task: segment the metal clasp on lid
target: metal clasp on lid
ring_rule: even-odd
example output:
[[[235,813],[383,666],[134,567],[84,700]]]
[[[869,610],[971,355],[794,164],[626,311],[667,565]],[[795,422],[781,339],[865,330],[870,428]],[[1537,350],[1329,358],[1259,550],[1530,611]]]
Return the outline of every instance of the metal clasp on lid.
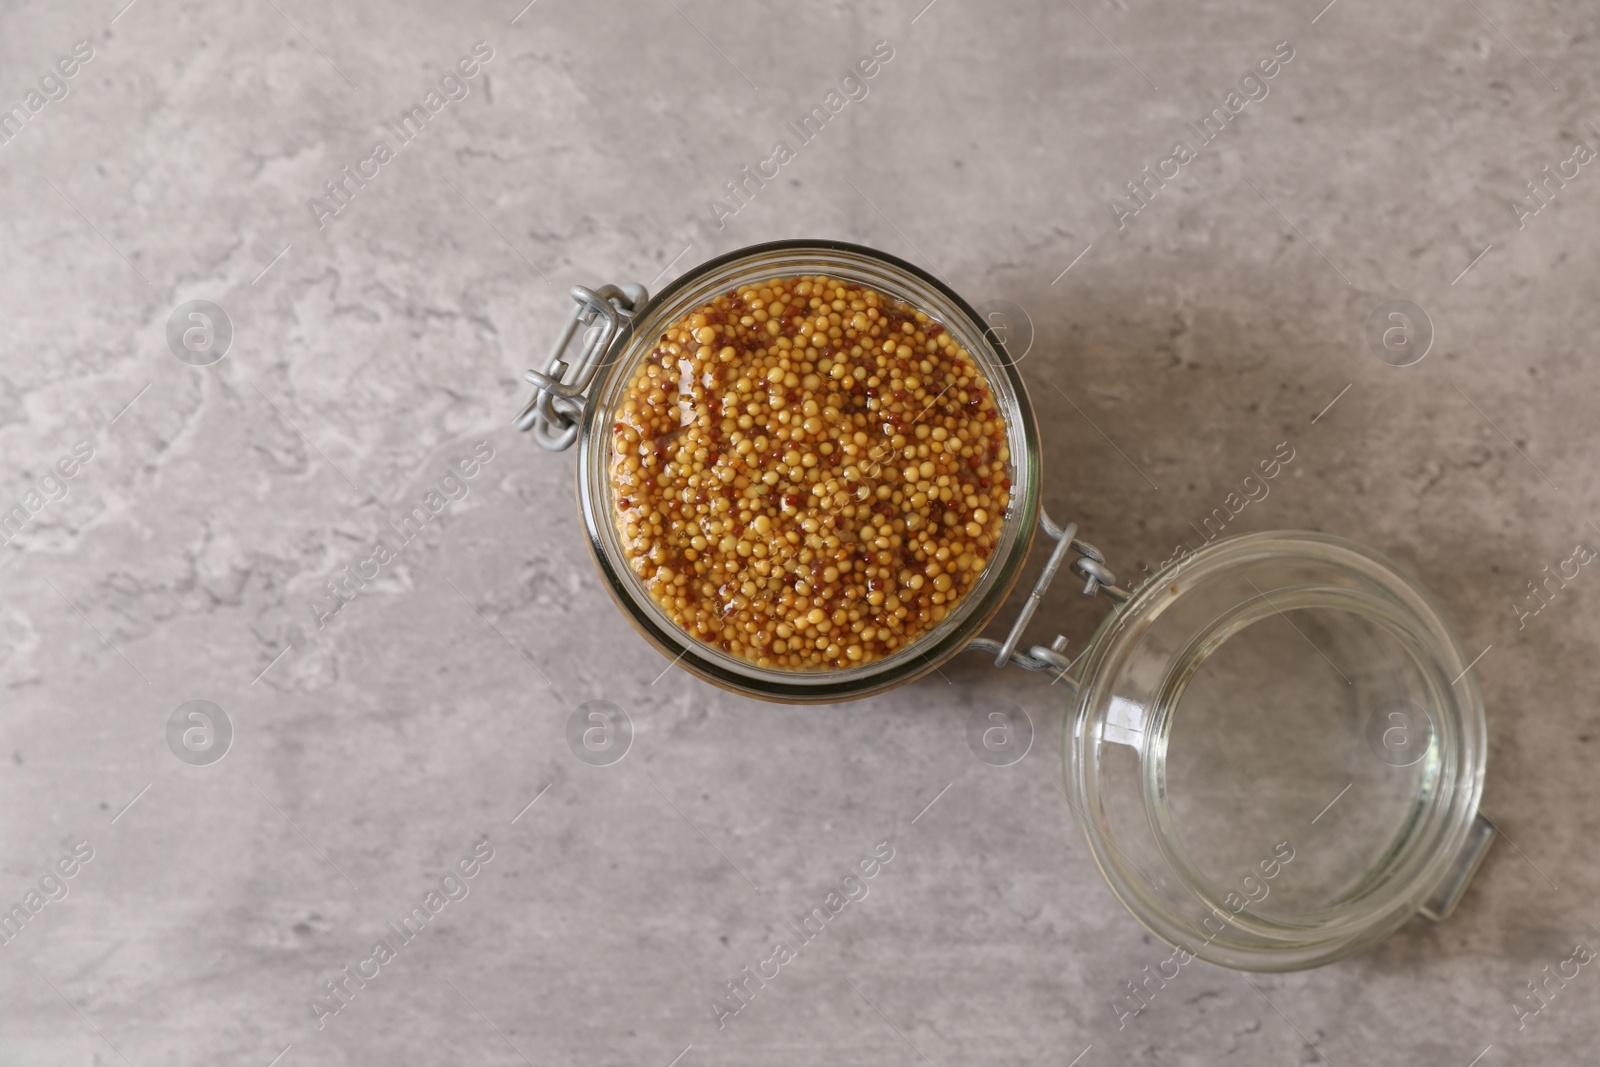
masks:
[[[644,286],[631,284],[622,286],[606,285],[594,290],[575,285],[569,292],[577,304],[552,349],[544,371],[528,370],[524,378],[535,387],[531,397],[514,422],[521,431],[533,430],[536,442],[548,450],[561,451],[576,442],[587,391],[612,342],[649,297]],[[570,364],[564,356],[580,326],[585,328],[581,351]]]
[[[1482,862],[1497,832],[1495,824],[1479,810],[1475,817],[1467,838],[1445,878],[1419,912],[1422,917],[1434,923],[1441,923],[1447,919],[1457,906]]]
[[[1069,523],[1064,527],[1058,527],[1041,508],[1039,514],[1040,529],[1057,543],[1004,642],[983,638],[974,639],[967,647],[972,650],[995,653],[997,668],[1011,662],[1028,670],[1053,672],[1064,678],[1075,662],[1064,655],[1068,640],[1062,635],[1056,635],[1049,647],[1034,646],[1025,653],[1017,651],[1023,633],[1069,552],[1078,552],[1070,567],[1085,579],[1084,595],[1092,597],[1103,591],[1110,598],[1120,604],[1129,598],[1131,592],[1115,584],[1115,577],[1104,564],[1104,556],[1098,549],[1076,537],[1077,523]]]

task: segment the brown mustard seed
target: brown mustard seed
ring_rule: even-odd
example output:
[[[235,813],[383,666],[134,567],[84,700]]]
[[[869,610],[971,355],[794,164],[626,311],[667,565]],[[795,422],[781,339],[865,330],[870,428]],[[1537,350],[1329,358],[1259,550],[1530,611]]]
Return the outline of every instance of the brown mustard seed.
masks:
[[[767,669],[822,670],[854,666],[888,656],[936,625],[977,582],[999,538],[1009,499],[1009,452],[1004,421],[986,381],[968,352],[927,315],[870,289],[820,275],[769,279],[718,296],[666,329],[636,373],[617,411],[610,463],[616,522],[626,557],[656,603],[690,636]]]

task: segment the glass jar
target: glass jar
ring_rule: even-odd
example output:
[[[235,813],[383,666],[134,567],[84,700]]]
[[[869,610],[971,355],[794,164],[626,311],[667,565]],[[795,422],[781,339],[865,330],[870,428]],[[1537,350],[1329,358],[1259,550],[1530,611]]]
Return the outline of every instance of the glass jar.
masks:
[[[1455,905],[1493,836],[1478,808],[1485,762],[1485,718],[1470,664],[1444,615],[1426,591],[1379,555],[1346,541],[1311,533],[1277,532],[1225,538],[1168,563],[1131,591],[1119,586],[1100,552],[1040,507],[1040,448],[1026,388],[1000,338],[958,294],[913,265],[872,249],[832,241],[776,241],[735,251],[690,270],[652,299],[638,286],[572,289],[577,305],[544,370],[526,373],[535,392],[516,422],[550,450],[578,445],[578,496],[592,554],[613,598],[641,634],[673,663],[723,688],[766,700],[805,704],[855,699],[908,683],[965,649],[1050,675],[1073,696],[1063,724],[1066,794],[1107,883],[1140,923],[1187,955],[1243,970],[1287,970],[1322,964],[1368,947],[1417,913],[1440,921]],[[610,475],[615,417],[634,375],[668,326],[737,286],[804,275],[853,282],[908,305],[944,327],[981,370],[1005,423],[1012,490],[992,552],[975,582],[944,619],[880,660],[835,670],[779,670],[760,667],[689,635],[666,616],[627,563],[615,521]],[[1022,650],[1023,630],[1063,566],[1114,605],[1083,654],[1069,661],[1064,637]],[[1039,533],[1053,544],[1040,576],[1003,640],[980,636],[1012,591]]]
[[[578,437],[578,495],[594,558],[613,596],[644,636],[678,665],[722,687],[763,699],[810,703],[852,699],[895,687],[930,671],[963,648],[999,609],[1023,569],[1039,509],[1038,437],[1022,380],[1001,346],[990,343],[978,314],[944,285],[905,264],[878,253],[841,244],[810,242],[779,242],[733,253],[688,272],[646,305],[623,327],[591,386]],[[614,501],[609,479],[614,436],[606,431],[634,374],[664,330],[717,295],[744,284],[805,273],[863,285],[909,305],[942,324],[967,351],[986,378],[1005,421],[1011,460],[1012,501],[987,568],[942,622],[883,659],[846,669],[806,671],[764,669],[690,636],[668,619],[626,563],[613,515]]]

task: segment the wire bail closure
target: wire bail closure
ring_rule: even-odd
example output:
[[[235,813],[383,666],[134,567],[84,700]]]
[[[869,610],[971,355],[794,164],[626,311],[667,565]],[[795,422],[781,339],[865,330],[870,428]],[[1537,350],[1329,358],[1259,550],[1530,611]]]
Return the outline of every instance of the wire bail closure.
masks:
[[[648,299],[646,287],[636,284],[603,286],[597,290],[575,285],[569,293],[577,304],[553,347],[544,371],[529,369],[524,379],[535,387],[532,395],[514,422],[519,431],[531,430],[539,446],[551,451],[564,451],[576,441],[588,389],[613,341]],[[565,353],[581,326],[585,328],[581,350],[570,364]]]
[[[1092,597],[1103,591],[1111,599],[1119,604],[1126,601],[1132,593],[1115,584],[1115,575],[1104,565],[1104,556],[1098,549],[1076,537],[1077,523],[1069,523],[1064,527],[1057,526],[1041,508],[1039,514],[1039,528],[1057,543],[1004,642],[979,637],[967,645],[969,650],[996,653],[995,666],[1000,668],[1011,662],[1027,670],[1056,672],[1058,681],[1065,677],[1076,661],[1066,658],[1067,637],[1058,634],[1048,647],[1035,645],[1026,652],[1017,651],[1023,633],[1070,551],[1078,554],[1069,567],[1085,579],[1083,594]]]

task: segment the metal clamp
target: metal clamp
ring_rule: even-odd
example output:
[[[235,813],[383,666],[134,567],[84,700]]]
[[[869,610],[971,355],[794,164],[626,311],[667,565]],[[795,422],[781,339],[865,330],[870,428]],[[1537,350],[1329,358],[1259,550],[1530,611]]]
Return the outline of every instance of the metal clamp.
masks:
[[[533,430],[536,442],[548,450],[562,451],[576,442],[587,390],[613,341],[648,299],[645,286],[631,284],[622,286],[606,285],[594,290],[575,285],[569,293],[577,304],[552,349],[544,371],[528,370],[524,378],[535,387],[532,395],[514,422],[521,431]],[[564,356],[580,326],[585,328],[581,351],[570,364]]]
[[[1024,631],[1070,551],[1078,553],[1069,568],[1085,579],[1083,594],[1092,597],[1102,592],[1119,604],[1127,600],[1131,593],[1116,584],[1114,574],[1104,565],[1104,556],[1098,549],[1076,537],[1077,523],[1069,523],[1064,527],[1058,527],[1041,508],[1039,515],[1040,529],[1057,543],[1004,642],[979,637],[968,644],[967,649],[995,653],[995,665],[1000,668],[1011,662],[1027,670],[1055,672],[1063,678],[1075,662],[1064,655],[1068,642],[1066,637],[1058,634],[1048,647],[1035,645],[1024,653],[1017,650]]]
[[[1424,903],[1419,912],[1422,917],[1434,923],[1441,923],[1447,919],[1457,906],[1482,862],[1497,832],[1495,824],[1480,811],[1476,815],[1466,841],[1447,874],[1432,896]]]

